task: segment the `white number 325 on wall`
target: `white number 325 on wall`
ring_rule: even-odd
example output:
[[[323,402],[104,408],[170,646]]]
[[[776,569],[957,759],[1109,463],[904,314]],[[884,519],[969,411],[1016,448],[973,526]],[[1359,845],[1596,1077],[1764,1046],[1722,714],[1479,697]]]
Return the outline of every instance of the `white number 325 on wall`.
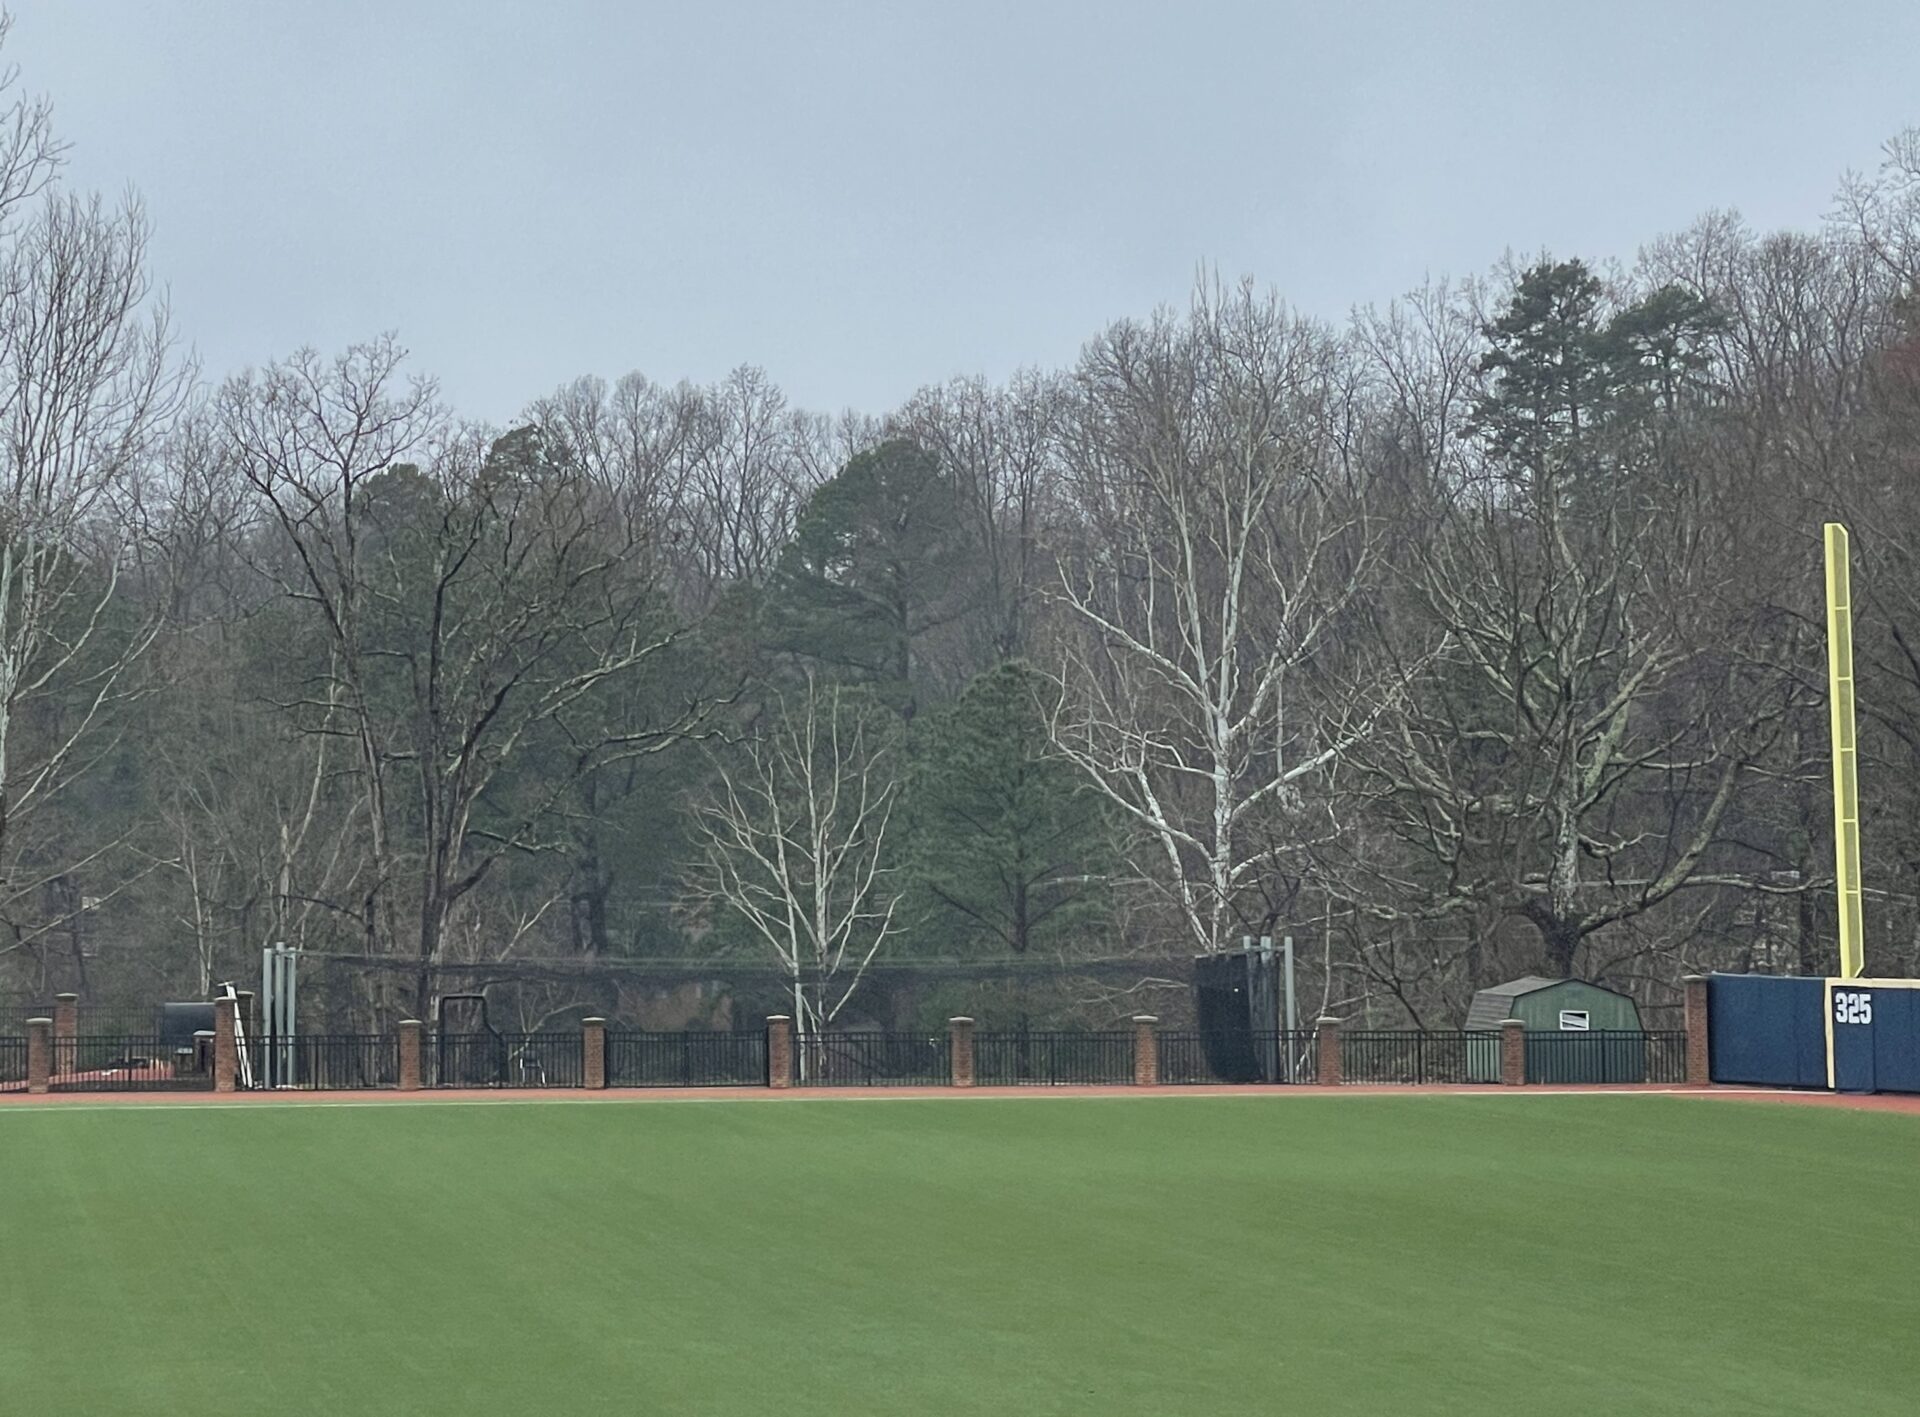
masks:
[[[1840,992],[1833,994],[1833,1016],[1835,1022],[1845,1024],[1867,1024],[1872,1022],[1872,995],[1868,992]]]

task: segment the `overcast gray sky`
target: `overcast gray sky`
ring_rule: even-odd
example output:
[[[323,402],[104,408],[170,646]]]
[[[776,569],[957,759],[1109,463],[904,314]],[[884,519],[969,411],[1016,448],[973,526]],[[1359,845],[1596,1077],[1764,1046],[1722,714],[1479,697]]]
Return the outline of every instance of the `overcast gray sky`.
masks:
[[[178,0],[16,0],[11,54],[28,88],[51,94],[76,183],[142,192],[156,227],[152,262],[210,376],[312,344],[326,350],[393,328],[463,413],[498,420],[580,372],[708,381],[741,362],[763,365],[800,405],[882,412],[927,381],[1066,362],[1103,323],[1184,298],[1201,263],[1270,283],[1304,310],[1333,317],[1437,275],[1479,272],[1509,250],[1630,259],[1639,243],[1712,207],[1736,207],[1759,227],[1817,223],[1844,168],[1875,166],[1881,141],[1920,118],[1920,4],[1907,0],[1831,3],[1164,3],[734,3]]]

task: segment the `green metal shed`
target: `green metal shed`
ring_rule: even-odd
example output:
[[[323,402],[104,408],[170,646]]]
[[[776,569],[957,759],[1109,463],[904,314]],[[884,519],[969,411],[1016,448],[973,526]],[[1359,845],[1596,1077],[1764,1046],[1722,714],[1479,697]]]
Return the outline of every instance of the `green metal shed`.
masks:
[[[1466,1030],[1495,1032],[1505,1018],[1519,1019],[1527,1029],[1527,1082],[1644,1082],[1647,1070],[1644,1036],[1636,1002],[1628,995],[1582,980],[1528,976],[1476,992],[1465,1021]],[[1480,1039],[1469,1043],[1469,1076],[1471,1081],[1498,1082],[1500,1077],[1500,1050],[1496,1039]]]

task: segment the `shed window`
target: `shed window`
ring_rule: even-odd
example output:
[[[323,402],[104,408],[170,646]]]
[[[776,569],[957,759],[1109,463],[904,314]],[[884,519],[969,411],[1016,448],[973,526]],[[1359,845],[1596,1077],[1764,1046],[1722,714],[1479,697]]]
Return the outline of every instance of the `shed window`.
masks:
[[[1590,1025],[1589,1012],[1584,1010],[1561,1010],[1559,1016],[1559,1028],[1563,1031],[1589,1031]]]

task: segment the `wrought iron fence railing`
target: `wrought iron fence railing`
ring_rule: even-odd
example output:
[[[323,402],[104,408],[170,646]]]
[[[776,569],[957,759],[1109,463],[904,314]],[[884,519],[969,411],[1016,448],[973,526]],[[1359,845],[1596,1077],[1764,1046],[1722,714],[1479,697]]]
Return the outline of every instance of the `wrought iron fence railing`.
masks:
[[[1256,1031],[1248,1035],[1169,1030],[1157,1034],[1158,1077],[1163,1085],[1276,1082],[1306,1084],[1316,1081],[1317,1050],[1315,1034],[1309,1031]]]
[[[643,1032],[609,1030],[606,1037],[606,1080],[609,1087],[692,1087],[765,1086],[769,1079],[765,1029],[736,1031]]]
[[[584,1085],[582,1037],[578,1032],[521,1033],[517,1032],[438,1033],[423,1040],[423,1084],[434,1087],[566,1088]]]
[[[28,1075],[28,1042],[24,1036],[0,1036],[0,1091],[24,1091]]]
[[[772,1067],[794,1083],[811,1086],[944,1086],[952,1080],[951,1039],[946,1032],[836,1032],[793,1041],[785,1056],[769,1058],[766,1031],[756,1030],[661,1032],[610,1029],[606,1035],[606,1080],[609,1087],[750,1087],[767,1085]],[[581,1032],[427,1034],[422,1040],[422,1083],[429,1087],[582,1087],[586,1079]],[[1133,1031],[987,1031],[974,1036],[974,1078],[979,1085],[1123,1085],[1135,1080]],[[212,1088],[210,1046],[148,1032],[50,1040],[48,1087],[57,1092]],[[1350,1030],[1341,1033],[1342,1080],[1349,1083],[1426,1084],[1498,1083],[1503,1069],[1499,1031]],[[1529,1032],[1524,1042],[1528,1083],[1679,1084],[1686,1080],[1686,1033],[1674,1030]],[[398,1086],[400,1043],[393,1033],[244,1037],[245,1080],[256,1088],[369,1089]],[[1170,1029],[1156,1034],[1157,1080],[1164,1084],[1316,1082],[1319,1051],[1315,1033],[1267,1031],[1233,1037]],[[0,1092],[26,1088],[30,1045],[26,1036],[0,1033]]]
[[[75,1013],[76,1032],[81,1036],[118,1037],[140,1037],[156,1035],[161,1030],[160,1010],[152,1006],[90,1006],[83,1004]],[[54,1003],[36,1004],[0,1004],[0,1035],[25,1035],[27,1020],[36,1017],[55,1018],[58,1009]]]
[[[1632,1084],[1637,1083],[1684,1083],[1686,1033],[1668,1031],[1594,1030],[1558,1032],[1527,1032],[1525,1061],[1526,1081],[1531,1084],[1560,1083]]]
[[[306,1090],[350,1090],[396,1088],[399,1080],[399,1053],[397,1036],[389,1034],[309,1034],[293,1036],[249,1036],[245,1046],[251,1081],[255,1088],[288,1088]]]
[[[981,1085],[1033,1085],[1052,1086],[1122,1084],[1134,1081],[1134,1037],[1131,1031],[982,1032],[975,1037],[975,1081]]]
[[[876,1032],[821,1033],[794,1039],[791,1078],[798,1084],[812,1086],[941,1086],[951,1081],[950,1037],[943,1033]]]
[[[51,1091],[138,1091],[212,1088],[212,1076],[197,1069],[192,1046],[166,1040],[156,1034],[111,1036],[83,1036],[73,1039],[56,1039],[51,1042],[49,1085]]]
[[[1687,1082],[1687,1033],[1683,1030],[1648,1030],[1645,1035],[1647,1046],[1647,1083],[1678,1085]]]
[[[1344,1030],[1342,1038],[1342,1080],[1347,1083],[1424,1084],[1450,1084],[1499,1081],[1499,1033],[1484,1031]]]

